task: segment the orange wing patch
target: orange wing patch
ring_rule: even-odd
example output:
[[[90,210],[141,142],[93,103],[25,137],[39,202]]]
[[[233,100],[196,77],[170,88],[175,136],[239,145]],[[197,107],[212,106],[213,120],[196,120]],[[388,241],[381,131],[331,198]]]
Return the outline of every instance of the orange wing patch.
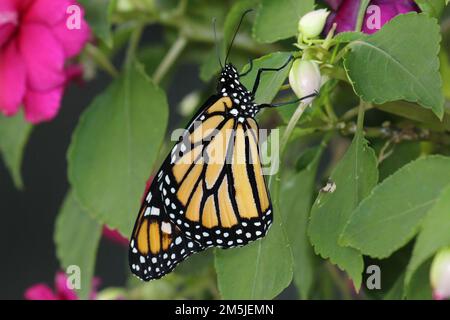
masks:
[[[194,143],[200,142],[206,140],[208,136],[215,133],[215,131],[223,120],[226,119],[221,115],[217,115],[209,118],[196,127],[192,134],[190,136],[190,140],[193,144]]]
[[[258,147],[257,136],[257,132],[249,131],[248,137],[249,141],[250,156],[256,182],[256,185],[260,203],[260,205],[262,212],[266,212],[270,205],[268,193],[263,176],[262,171]]]
[[[225,112],[225,108],[231,108],[233,104],[230,98],[228,97],[222,97],[210,107],[207,109],[207,113],[210,114],[214,112]]]
[[[199,145],[194,148],[188,152],[183,155],[175,164],[172,169],[172,172],[174,176],[178,183],[180,183],[183,179],[191,166],[200,156],[203,149],[203,145]]]
[[[210,189],[214,186],[224,166],[226,159],[227,151],[232,134],[232,130],[234,126],[235,121],[233,119],[229,119],[225,124],[218,133],[214,136],[212,140],[207,147],[205,152],[208,159],[208,165],[206,170],[205,179],[207,187]]]
[[[137,247],[139,251],[140,252],[144,255],[148,254],[149,250],[149,243],[148,239],[149,237],[148,220],[145,219],[140,226],[138,231],[137,240]]]
[[[226,177],[222,182],[218,192],[219,193],[218,202],[219,200],[219,205],[220,217],[221,225],[226,228],[230,228],[238,223],[234,210],[232,206],[228,188],[228,182]]]
[[[218,221],[216,207],[215,205],[213,196],[211,194],[206,201],[203,212],[202,218],[202,222],[203,226],[209,229],[218,226]]]
[[[245,133],[241,124],[239,124],[236,131],[235,143],[233,153],[233,159],[232,168],[234,184],[236,192],[236,200],[240,217],[245,218],[249,218],[258,217],[258,211],[253,196],[252,186],[251,186],[247,170],[245,137]]]
[[[199,221],[200,213],[200,207],[203,196],[203,188],[201,183],[198,183],[198,185],[190,201],[186,211],[186,218],[192,221],[196,221],[197,222]]]

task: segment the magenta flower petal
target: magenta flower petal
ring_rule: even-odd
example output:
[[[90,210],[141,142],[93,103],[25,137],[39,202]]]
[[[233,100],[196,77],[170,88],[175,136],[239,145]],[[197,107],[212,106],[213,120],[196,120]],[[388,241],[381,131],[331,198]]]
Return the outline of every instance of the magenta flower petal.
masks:
[[[84,46],[91,36],[91,31],[88,24],[83,20],[81,20],[81,28],[71,30],[67,28],[65,22],[59,24],[51,30],[59,41],[62,46],[63,46],[66,58],[70,58],[78,54],[82,50]]]
[[[51,288],[44,284],[36,284],[26,290],[24,296],[26,300],[58,300],[58,298],[53,292]]]
[[[103,227],[102,233],[103,237],[111,241],[121,245],[127,246],[129,242],[129,240],[125,237],[122,235],[116,230],[111,229],[105,225]]]
[[[59,110],[64,90],[64,85],[48,91],[43,91],[43,92],[28,90],[25,96],[25,116],[26,120],[34,124],[45,121],[49,121],[55,117]]]
[[[343,0],[337,12],[333,22],[337,24],[336,32],[354,31],[356,24],[357,17],[359,8],[359,0]]]
[[[57,272],[55,276],[55,287],[54,291],[45,284],[38,284],[34,285],[26,290],[25,295],[26,300],[78,300],[78,297],[74,290],[69,288],[67,282],[67,277],[65,273],[61,272]],[[89,296],[92,300],[96,298],[97,289],[100,284],[100,279],[95,277],[92,281],[92,289]]]
[[[32,3],[25,14],[24,21],[26,23],[35,22],[40,23],[44,23],[50,26],[53,26],[66,19],[66,13],[67,9],[73,2],[69,0],[37,0]]]
[[[76,294],[73,289],[69,289],[67,285],[67,276],[62,272],[57,272],[56,276],[55,277],[55,287],[56,293],[58,297],[58,300],[77,300],[78,298]]]
[[[74,0],[0,0],[0,112],[11,117],[17,112],[20,105],[24,105],[26,119],[34,123],[50,120],[56,115],[60,105],[63,90],[69,81],[73,79],[79,79],[80,68],[71,68],[70,59],[78,54],[89,39],[91,34],[90,29],[83,16],[84,13],[80,5],[82,15],[80,17],[81,29],[69,30],[66,26],[67,20],[72,12],[68,12],[69,6],[79,4]]]
[[[333,10],[337,10],[341,4],[344,0],[326,0],[326,2]]]
[[[412,2],[408,0],[375,0],[371,2],[371,5],[377,5],[380,9],[380,27],[384,25],[384,24],[388,22],[396,16],[400,14],[407,13],[413,11],[418,11],[418,7]],[[362,32],[370,34],[375,32],[379,29],[369,29],[368,23],[366,23],[369,16],[367,13],[362,27]]]
[[[11,41],[3,51],[0,51],[0,111],[7,116],[14,115],[18,110],[25,94],[26,86],[26,72],[25,65],[18,51],[17,45],[17,41]]]
[[[100,286],[101,282],[100,278],[96,277],[94,277],[92,281],[92,287],[91,291],[89,295],[89,300],[96,300],[97,298],[97,293]]]
[[[76,64],[66,67],[65,71],[66,79],[66,87],[70,82],[74,82],[80,86],[84,84],[83,73],[83,68],[81,65]]]
[[[8,0],[0,1],[0,47],[6,43],[12,35],[16,28],[19,22],[19,15],[14,1]]]
[[[65,82],[64,69],[64,51],[61,45],[46,26],[37,24],[30,24],[22,27],[20,38],[20,47],[22,55],[27,65],[28,79],[28,84],[32,90],[42,91],[52,89],[59,86]]]
[[[365,15],[362,27],[362,31],[366,33],[373,33],[377,31],[386,23],[399,14],[415,11],[419,12],[419,9],[413,0],[372,0],[369,6],[378,6],[380,15],[379,18],[379,25],[377,26],[370,25],[367,23],[369,18],[374,18],[373,13],[367,14]],[[324,33],[328,33],[333,23],[337,24],[336,32],[354,31],[356,24],[357,17],[360,4],[360,0],[325,0],[334,11],[328,18],[326,27]]]

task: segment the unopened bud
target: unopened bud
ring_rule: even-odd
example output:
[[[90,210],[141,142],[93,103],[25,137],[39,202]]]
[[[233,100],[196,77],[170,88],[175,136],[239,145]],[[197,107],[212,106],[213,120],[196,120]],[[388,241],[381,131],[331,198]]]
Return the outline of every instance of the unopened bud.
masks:
[[[433,291],[433,295],[436,300],[441,300],[450,298],[450,248],[446,248],[437,253],[433,260],[431,268],[430,275],[431,284]]]
[[[289,74],[289,82],[292,89],[299,99],[312,94],[319,91],[322,83],[322,79],[319,67],[317,63],[311,60],[306,60],[296,59],[293,64]],[[311,97],[302,101],[306,104],[309,104],[313,101],[315,97]]]
[[[305,38],[310,39],[315,38],[320,35],[324,28],[326,23],[327,18],[330,12],[325,9],[317,9],[319,10],[312,11],[304,15],[300,20],[298,26],[298,30],[301,36]]]

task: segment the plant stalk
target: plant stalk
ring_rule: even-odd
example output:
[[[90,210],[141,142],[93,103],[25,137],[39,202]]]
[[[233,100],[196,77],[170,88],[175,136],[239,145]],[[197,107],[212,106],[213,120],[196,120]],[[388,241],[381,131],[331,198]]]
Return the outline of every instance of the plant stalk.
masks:
[[[186,46],[187,44],[187,39],[184,35],[180,34],[177,39],[173,44],[169,51],[161,62],[156,70],[153,75],[153,80],[155,84],[159,84],[175,62]]]

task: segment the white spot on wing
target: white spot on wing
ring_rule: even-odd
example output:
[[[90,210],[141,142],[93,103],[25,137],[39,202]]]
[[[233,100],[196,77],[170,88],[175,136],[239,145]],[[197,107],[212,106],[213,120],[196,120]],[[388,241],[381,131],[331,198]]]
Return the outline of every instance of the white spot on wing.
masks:
[[[151,207],[151,211],[150,214],[155,216],[159,216],[160,214],[160,209],[156,207]]]
[[[162,222],[161,228],[162,232],[166,233],[167,234],[171,234],[172,232],[171,224],[166,222]]]

